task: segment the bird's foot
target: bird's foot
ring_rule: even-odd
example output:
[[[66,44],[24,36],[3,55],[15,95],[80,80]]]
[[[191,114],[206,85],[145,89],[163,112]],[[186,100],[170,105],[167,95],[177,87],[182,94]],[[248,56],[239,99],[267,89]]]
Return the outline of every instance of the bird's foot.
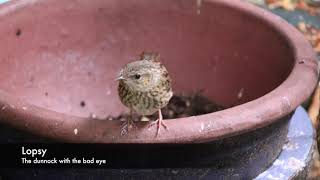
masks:
[[[123,124],[121,130],[121,135],[124,136],[122,135],[127,135],[129,132],[131,128],[133,128],[137,129],[137,127],[133,121],[132,119],[127,119]]]
[[[164,123],[162,118],[160,118],[150,124],[149,127],[153,126],[153,125],[157,124],[157,127],[156,138],[160,132],[160,127],[163,126],[167,131],[168,129],[168,128],[166,124]]]

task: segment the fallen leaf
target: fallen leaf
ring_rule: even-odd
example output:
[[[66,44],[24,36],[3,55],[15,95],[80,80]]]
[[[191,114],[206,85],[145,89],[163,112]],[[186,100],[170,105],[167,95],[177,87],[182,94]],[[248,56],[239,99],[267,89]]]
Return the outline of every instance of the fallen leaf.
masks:
[[[278,8],[282,8],[286,10],[291,11],[295,10],[296,6],[296,4],[295,0],[266,0],[266,4],[267,3],[269,8],[273,9]]]
[[[315,130],[316,129],[318,129],[319,123],[318,119],[319,121],[320,104],[320,83],[319,83],[312,98],[311,104],[310,105],[308,109],[308,113],[313,125],[314,125]]]
[[[311,44],[316,52],[320,54],[320,29],[310,25],[303,22],[299,22],[297,25],[297,28],[302,32],[305,37]]]
[[[311,15],[315,16],[316,15],[320,14],[320,11],[318,7],[313,7],[311,6],[303,0],[299,0],[296,5],[296,8],[299,9],[306,11]]]
[[[279,8],[285,9],[285,10],[289,11],[293,11],[297,9],[298,9],[306,11],[311,15],[319,15],[320,13],[320,8],[318,7],[312,6],[309,4],[304,0],[266,0],[266,3],[268,7],[272,9]]]

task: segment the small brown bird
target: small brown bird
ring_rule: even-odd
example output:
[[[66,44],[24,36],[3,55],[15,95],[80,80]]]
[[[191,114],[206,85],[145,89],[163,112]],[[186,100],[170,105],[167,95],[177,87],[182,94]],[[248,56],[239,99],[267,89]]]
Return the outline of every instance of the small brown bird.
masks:
[[[157,124],[157,130],[156,137],[159,133],[161,124],[167,130],[167,126],[164,124],[161,109],[167,105],[173,94],[171,84],[171,79],[169,76],[168,72],[164,66],[160,61],[160,54],[151,52],[143,52],[140,56],[140,60],[126,64],[120,72],[118,79],[119,81],[118,92],[121,102],[130,109],[131,116],[133,111],[141,115],[151,115],[158,111],[159,118],[154,122],[151,125]],[[128,132],[130,124],[134,125],[132,118],[127,118],[127,120],[123,127],[127,127]]]

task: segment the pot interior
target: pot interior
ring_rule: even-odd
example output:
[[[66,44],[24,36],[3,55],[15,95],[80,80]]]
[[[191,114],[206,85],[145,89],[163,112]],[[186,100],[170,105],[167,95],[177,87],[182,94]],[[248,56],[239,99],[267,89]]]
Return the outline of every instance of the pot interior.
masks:
[[[136,59],[142,51],[156,51],[161,54],[162,62],[167,68],[173,80],[173,88],[176,95],[182,94],[187,95],[200,91],[207,97],[216,103],[228,107],[241,104],[255,99],[271,91],[282,83],[292,70],[294,59],[288,43],[281,34],[259,18],[242,12],[214,1],[168,0],[157,1],[141,0],[120,1],[116,0],[64,1],[48,0],[44,1],[32,1],[0,17],[0,36],[1,42],[0,65],[0,89],[10,94],[21,98],[34,105],[54,111],[87,118],[91,112],[101,118],[109,115],[116,116],[128,110],[120,102],[117,92],[117,83],[114,79],[123,65]]]

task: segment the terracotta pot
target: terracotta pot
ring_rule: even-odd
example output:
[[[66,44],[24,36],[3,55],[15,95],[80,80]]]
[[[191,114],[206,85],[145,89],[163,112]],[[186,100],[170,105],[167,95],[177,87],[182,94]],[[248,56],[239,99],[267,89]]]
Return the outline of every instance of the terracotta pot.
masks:
[[[298,31],[280,18],[245,2],[214,0],[203,1],[175,0],[150,1],[146,0],[133,1],[103,0],[81,1],[31,0],[29,1],[13,1],[0,6],[0,34],[1,42],[0,65],[0,99],[1,121],[14,127],[46,137],[65,142],[116,143],[162,143],[209,142],[253,131],[280,121],[292,112],[311,95],[317,81],[318,73],[316,57],[310,45]],[[223,111],[198,116],[167,120],[169,131],[164,131],[155,139],[155,128],[148,129],[146,122],[138,122],[138,131],[132,131],[129,136],[120,136],[121,121],[95,120],[88,118],[91,112],[101,118],[118,115],[128,110],[120,103],[117,93],[117,82],[113,79],[124,64],[136,58],[144,50],[151,50],[160,52],[163,61],[172,76],[175,94],[190,94],[200,90],[213,101],[224,106],[236,105]]]

